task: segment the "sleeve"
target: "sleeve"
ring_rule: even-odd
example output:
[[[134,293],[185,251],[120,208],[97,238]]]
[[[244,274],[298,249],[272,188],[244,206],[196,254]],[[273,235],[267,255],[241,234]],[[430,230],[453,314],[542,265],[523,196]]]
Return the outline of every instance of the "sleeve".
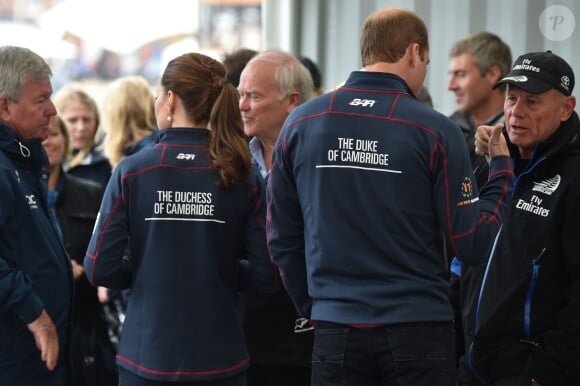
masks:
[[[266,223],[268,246],[274,264],[278,266],[283,284],[294,303],[300,315],[309,318],[312,306],[312,299],[308,293],[307,276],[305,256],[304,223],[296,185],[293,177],[290,151],[287,146],[287,130],[283,127],[273,153],[272,165],[267,190],[267,219]]]
[[[250,181],[252,188],[252,203],[250,212],[248,216],[248,222],[246,230],[246,247],[247,259],[240,260],[240,290],[266,292],[264,293],[274,292],[280,288],[279,277],[275,268],[271,261],[267,250],[265,220],[266,215],[265,194],[265,188],[261,177],[257,173],[253,173],[254,180]]]
[[[434,201],[437,208],[437,215],[447,238],[457,258],[466,265],[476,265],[485,260],[495,237],[507,212],[513,187],[514,176],[509,156],[498,156],[490,161],[488,181],[484,185],[479,193],[465,143],[458,130],[449,130],[445,138],[438,143],[433,162],[434,186]]]
[[[558,281],[566,286],[565,300],[561,304],[559,311],[552,317],[555,322],[540,338],[540,344],[536,346],[527,364],[526,373],[543,385],[567,385],[576,384],[580,378],[580,370],[577,365],[580,358],[580,237],[580,200],[580,181],[575,181],[571,184],[578,188],[571,190],[568,195],[565,208],[561,211],[563,215],[560,234],[561,256],[552,256],[562,259],[563,269],[561,276],[549,278]]]
[[[92,284],[119,290],[131,287],[131,271],[129,267],[129,259],[127,251],[129,251],[129,235],[127,202],[123,190],[121,170],[117,167],[106,188],[97,217],[94,230],[84,259],[84,266],[87,277]]]
[[[18,261],[18,248],[13,244],[12,240],[16,238],[10,235],[23,230],[13,228],[15,223],[14,219],[11,214],[16,198],[13,192],[9,187],[11,185],[9,178],[5,173],[0,173],[0,199],[0,231],[1,235],[0,250],[0,313],[11,312],[15,314],[24,322],[28,324],[38,318],[44,308],[44,304],[38,295],[34,291],[34,285],[30,278],[14,264],[10,264],[9,261]]]

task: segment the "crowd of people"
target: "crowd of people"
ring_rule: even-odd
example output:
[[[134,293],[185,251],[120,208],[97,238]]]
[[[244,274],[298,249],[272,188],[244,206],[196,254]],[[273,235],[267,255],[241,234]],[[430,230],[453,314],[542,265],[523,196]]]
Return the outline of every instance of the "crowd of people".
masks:
[[[510,47],[494,33],[479,32],[456,41],[449,51],[449,91],[454,93],[458,109],[448,117],[436,110],[424,84],[430,58],[428,29],[417,13],[389,6],[371,13],[361,27],[360,54],[363,68],[353,71],[342,85],[323,90],[323,75],[314,60],[280,50],[253,51],[242,47],[219,61],[198,53],[187,53],[171,59],[155,85],[138,75],[113,80],[100,103],[79,85],[67,85],[53,94],[50,67],[42,57],[24,47],[0,46],[0,385],[13,386],[404,386],[573,386],[578,384],[580,351],[580,178],[574,165],[580,164],[580,123],[573,94],[575,78],[571,65],[552,51],[520,53],[513,63]]]

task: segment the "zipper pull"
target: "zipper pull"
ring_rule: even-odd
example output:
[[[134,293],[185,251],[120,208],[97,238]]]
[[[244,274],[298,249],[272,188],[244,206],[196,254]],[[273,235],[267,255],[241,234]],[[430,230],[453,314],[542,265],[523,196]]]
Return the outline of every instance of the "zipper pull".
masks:
[[[537,347],[541,344],[535,341],[530,338],[523,338],[519,340],[520,342],[532,345],[535,347]]]
[[[532,261],[532,279],[534,282],[537,278],[539,273],[540,264],[540,260],[546,252],[546,248],[543,248],[539,255],[535,258]]]
[[[535,258],[533,260],[534,264],[539,264],[540,259],[543,257],[546,251],[546,248],[543,248],[539,255]]]

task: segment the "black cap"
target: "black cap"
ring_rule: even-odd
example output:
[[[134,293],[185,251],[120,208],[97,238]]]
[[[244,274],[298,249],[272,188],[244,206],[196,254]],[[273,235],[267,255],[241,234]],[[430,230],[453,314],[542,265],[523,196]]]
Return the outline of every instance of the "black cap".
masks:
[[[511,71],[494,85],[494,88],[506,83],[514,85],[530,93],[535,94],[543,93],[553,88],[567,96],[571,95],[574,87],[575,81],[573,70],[565,60],[549,51],[529,53],[519,56],[514,63]]]

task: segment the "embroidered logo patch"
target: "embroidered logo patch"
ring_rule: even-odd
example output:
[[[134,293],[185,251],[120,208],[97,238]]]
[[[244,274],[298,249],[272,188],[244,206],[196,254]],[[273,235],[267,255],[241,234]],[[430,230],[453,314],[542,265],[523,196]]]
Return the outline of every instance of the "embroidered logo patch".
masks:
[[[473,188],[473,184],[470,178],[469,177],[465,177],[461,185],[460,191],[462,200],[457,203],[457,206],[461,206],[470,204],[475,202],[478,201],[478,197],[473,198],[473,194],[474,192]]]
[[[556,191],[560,184],[561,180],[561,176],[558,174],[552,177],[540,182],[534,182],[534,187],[533,185],[532,191],[537,191],[545,194],[550,195]]]
[[[30,194],[32,195],[25,195],[26,198],[31,209],[37,209],[38,207],[34,194]]]

